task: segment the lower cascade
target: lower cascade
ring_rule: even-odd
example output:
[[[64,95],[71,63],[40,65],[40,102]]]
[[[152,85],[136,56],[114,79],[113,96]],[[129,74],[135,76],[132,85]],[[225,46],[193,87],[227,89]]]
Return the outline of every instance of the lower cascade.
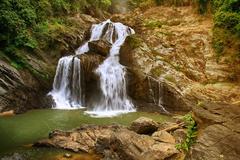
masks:
[[[102,39],[108,42],[112,45],[108,56],[102,64],[98,66],[95,72],[99,77],[100,81],[100,86],[101,92],[99,100],[94,105],[91,110],[87,109],[86,113],[90,114],[94,116],[114,116],[122,113],[126,113],[135,111],[134,105],[132,103],[127,94],[126,72],[126,68],[119,63],[119,55],[120,49],[126,38],[128,36],[135,33],[133,29],[120,23],[115,23],[108,20],[98,24],[94,24],[91,29],[91,36],[89,41],[84,44],[76,50],[76,55],[86,54],[89,50],[88,43],[94,41]],[[81,63],[80,59],[75,56],[67,56],[60,59],[58,65],[53,85],[53,90],[48,94],[52,96],[55,103],[52,108],[59,109],[79,109],[84,107],[85,103],[85,95],[84,91],[83,86],[86,85],[82,80],[81,73]]]

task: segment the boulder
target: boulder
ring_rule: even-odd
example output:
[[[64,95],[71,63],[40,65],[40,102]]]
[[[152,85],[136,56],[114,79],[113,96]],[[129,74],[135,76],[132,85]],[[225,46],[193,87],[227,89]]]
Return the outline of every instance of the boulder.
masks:
[[[109,53],[111,46],[111,44],[105,40],[97,40],[99,41],[95,41],[89,42],[89,51],[94,53],[99,54],[105,57],[107,57]]]
[[[157,131],[159,124],[151,119],[149,118],[143,117],[141,117],[131,123],[130,127],[130,131],[131,130],[139,134],[145,134],[150,135],[154,132]]]
[[[141,160],[145,159],[150,160],[163,160],[179,154],[178,150],[175,148],[175,144],[167,143],[156,141],[153,137],[146,135],[141,135],[127,129],[126,127],[114,125],[108,126],[101,126],[88,125],[69,131],[61,131],[57,130],[49,134],[49,139],[41,140],[34,144],[35,147],[51,147],[60,148],[76,152],[81,152],[92,153],[96,154],[101,155],[103,160]]]
[[[110,137],[112,133],[115,129],[119,128],[119,126],[83,126],[72,131],[66,132],[58,130],[56,130],[49,134],[49,139],[41,140],[34,144],[34,146],[43,147],[52,147],[65,149],[70,150],[76,152],[83,152],[90,153],[94,151],[95,149],[95,142],[98,140],[96,139],[102,135],[106,137]]]
[[[114,160],[141,160],[145,159],[150,160],[162,160],[172,156],[178,153],[179,153],[176,148],[174,144],[156,142],[152,137],[145,135],[140,135],[132,131],[130,131],[126,129],[120,129],[119,131],[114,133],[109,139],[105,137],[100,137],[97,141],[96,149],[97,153],[101,154],[102,153],[107,153],[109,154],[104,154],[104,158],[102,159],[112,159],[111,155],[114,155]]]
[[[175,138],[169,133],[163,130],[161,131],[154,132],[152,136],[154,140],[162,142],[170,143],[175,144]]]

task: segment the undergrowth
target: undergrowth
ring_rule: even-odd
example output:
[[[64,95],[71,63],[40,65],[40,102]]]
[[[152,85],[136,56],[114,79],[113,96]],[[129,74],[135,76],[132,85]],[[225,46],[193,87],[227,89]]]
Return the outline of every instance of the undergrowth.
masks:
[[[182,118],[183,120],[186,124],[187,128],[187,132],[186,139],[181,143],[176,145],[176,148],[180,150],[187,151],[185,152],[189,151],[190,147],[195,143],[195,141],[197,134],[197,125],[191,114],[190,113],[186,115]]]

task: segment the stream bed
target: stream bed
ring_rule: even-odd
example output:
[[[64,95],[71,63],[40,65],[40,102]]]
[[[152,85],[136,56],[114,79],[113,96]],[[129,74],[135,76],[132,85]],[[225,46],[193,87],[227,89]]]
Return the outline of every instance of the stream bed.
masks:
[[[56,156],[60,154],[62,155],[68,152],[54,149],[38,148],[31,148],[31,144],[41,139],[47,138],[50,132],[56,129],[65,130],[69,130],[80,126],[83,124],[94,124],[98,125],[119,124],[128,126],[131,122],[138,118],[143,116],[148,117],[158,122],[162,122],[171,120],[171,117],[157,113],[138,112],[134,112],[113,117],[101,118],[96,118],[92,117],[85,113],[81,110],[67,110],[69,111],[61,110],[43,109],[39,110],[33,110],[26,113],[9,117],[0,117],[0,158],[1,160],[8,155],[18,154],[23,155],[29,157],[26,159],[42,159],[46,157]],[[96,157],[89,155],[84,155],[83,153],[82,158],[78,156],[78,159],[97,159]]]

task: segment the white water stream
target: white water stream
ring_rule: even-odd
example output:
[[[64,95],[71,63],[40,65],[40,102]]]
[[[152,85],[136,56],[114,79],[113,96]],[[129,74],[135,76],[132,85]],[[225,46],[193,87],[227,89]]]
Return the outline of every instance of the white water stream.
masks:
[[[92,41],[96,41],[102,39],[108,41],[112,46],[108,58],[97,68],[96,73],[100,78],[100,86],[102,94],[99,102],[96,102],[96,106],[94,106],[92,110],[88,110],[85,112],[98,117],[114,116],[122,113],[126,113],[135,111],[134,105],[132,103],[127,94],[126,71],[125,67],[119,63],[119,56],[120,48],[124,42],[127,36],[134,34],[134,30],[129,27],[124,25],[120,23],[114,23],[108,20],[98,24],[94,24],[92,27],[90,40],[76,50],[76,54],[83,54],[89,51],[88,43]],[[60,59],[59,61],[53,86],[53,90],[49,93],[53,98],[55,103],[54,108],[59,109],[78,109],[83,107],[85,99],[84,98],[85,93],[83,93],[81,86],[87,84],[82,84],[81,79],[81,66],[80,59],[73,56],[68,56]]]

